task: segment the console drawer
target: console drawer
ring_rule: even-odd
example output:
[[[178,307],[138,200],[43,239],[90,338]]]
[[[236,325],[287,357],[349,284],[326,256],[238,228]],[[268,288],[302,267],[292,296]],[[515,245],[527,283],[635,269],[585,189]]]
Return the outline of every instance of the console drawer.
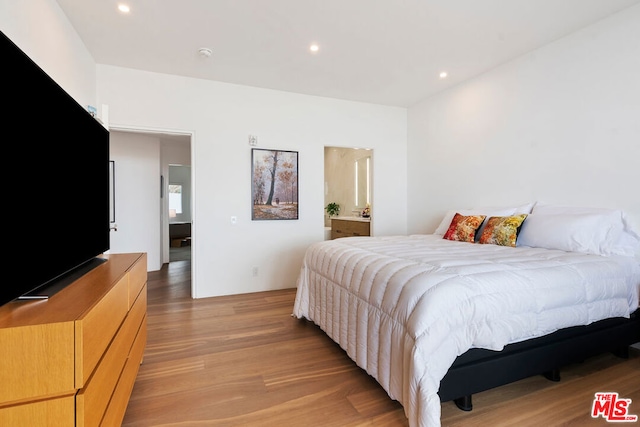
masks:
[[[127,314],[128,310],[129,275],[127,274],[119,280],[97,304],[81,318],[75,322],[76,342],[76,388],[82,388],[85,384],[100,359],[111,342]]]
[[[75,400],[73,394],[68,396],[52,399],[39,401],[21,405],[7,407],[0,409],[0,426],[22,426],[27,425],[30,427],[50,427],[54,425],[57,427],[74,427]],[[25,420],[28,420],[28,424],[25,424]]]
[[[127,360],[125,367],[119,380],[118,385],[105,414],[102,425],[105,426],[112,426],[121,425],[123,419],[128,405],[129,397],[133,388],[140,366],[142,362],[147,339],[147,334],[146,313],[141,325],[132,348],[130,356]]]
[[[27,399],[33,396],[44,395],[52,396],[74,393],[74,322],[64,322],[7,328],[0,329],[0,393],[0,407],[4,404]],[[0,425],[12,425],[1,423]]]
[[[93,375],[84,388],[76,396],[76,423],[78,427],[99,425],[117,386],[121,388],[118,382],[126,364],[141,326],[145,317],[147,300],[146,295],[146,287],[143,287],[143,291],[141,292],[110,346],[97,366]]]

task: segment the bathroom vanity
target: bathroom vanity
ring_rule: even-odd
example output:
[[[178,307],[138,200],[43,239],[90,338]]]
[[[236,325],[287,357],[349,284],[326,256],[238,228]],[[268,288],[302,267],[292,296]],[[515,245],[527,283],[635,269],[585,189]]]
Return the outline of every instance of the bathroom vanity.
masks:
[[[341,237],[362,236],[370,236],[370,218],[339,216],[331,219],[331,240]]]

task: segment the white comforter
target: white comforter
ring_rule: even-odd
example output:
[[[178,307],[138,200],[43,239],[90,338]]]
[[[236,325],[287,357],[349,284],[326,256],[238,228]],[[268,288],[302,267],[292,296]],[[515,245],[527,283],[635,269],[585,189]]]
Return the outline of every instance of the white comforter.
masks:
[[[377,380],[390,396],[402,404],[411,426],[431,427],[440,426],[439,383],[457,356],[473,347],[500,350],[507,344],[547,334],[561,328],[586,324],[609,317],[628,317],[638,306],[638,290],[640,286],[640,267],[635,259],[624,257],[606,257],[544,249],[520,247],[515,248],[448,241],[436,235],[414,235],[410,236],[345,238],[317,243],[309,247],[298,280],[293,316],[313,321],[338,343],[357,364]]]

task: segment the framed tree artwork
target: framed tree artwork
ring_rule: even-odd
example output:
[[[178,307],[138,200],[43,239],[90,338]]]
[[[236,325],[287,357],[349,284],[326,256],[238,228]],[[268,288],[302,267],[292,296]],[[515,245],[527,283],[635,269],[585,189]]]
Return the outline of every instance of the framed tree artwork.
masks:
[[[251,182],[252,210],[252,220],[298,220],[298,152],[291,151],[260,149],[254,148],[252,152]]]

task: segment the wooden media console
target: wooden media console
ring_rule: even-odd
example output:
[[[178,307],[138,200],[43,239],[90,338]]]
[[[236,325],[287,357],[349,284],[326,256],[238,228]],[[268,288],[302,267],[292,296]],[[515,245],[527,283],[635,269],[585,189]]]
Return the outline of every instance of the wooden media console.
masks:
[[[0,385],[0,426],[115,426],[121,424],[142,359],[146,344],[147,276],[146,253],[103,255],[106,261],[70,284],[47,300],[16,300],[0,307]]]

